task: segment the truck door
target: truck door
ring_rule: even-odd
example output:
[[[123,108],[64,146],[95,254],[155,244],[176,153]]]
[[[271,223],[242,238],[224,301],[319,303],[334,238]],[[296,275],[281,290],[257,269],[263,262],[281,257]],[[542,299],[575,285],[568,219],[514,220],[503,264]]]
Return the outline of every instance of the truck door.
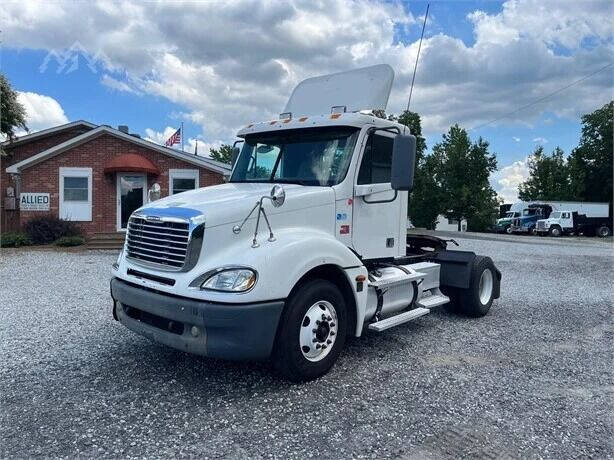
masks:
[[[561,213],[561,217],[560,222],[561,226],[564,230],[571,231],[573,230],[573,221],[571,212],[567,211]]]
[[[394,257],[398,255],[400,247],[405,248],[405,234],[401,235],[401,227],[406,230],[407,208],[407,192],[397,192],[391,188],[391,169],[394,134],[380,131],[369,135],[366,141],[357,174],[355,178],[352,220],[352,240],[355,251],[361,256],[366,259]]]

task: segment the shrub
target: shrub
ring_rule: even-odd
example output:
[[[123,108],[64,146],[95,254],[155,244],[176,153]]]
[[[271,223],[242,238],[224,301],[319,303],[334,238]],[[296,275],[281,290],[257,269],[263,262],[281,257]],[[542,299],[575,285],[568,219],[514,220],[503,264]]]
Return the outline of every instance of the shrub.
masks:
[[[26,234],[22,232],[6,232],[0,236],[0,247],[15,247],[26,246],[31,244],[30,240]]]
[[[80,236],[81,232],[79,228],[75,223],[50,216],[51,217],[40,217],[32,219],[25,224],[24,228],[30,240],[34,244],[48,244],[53,242],[62,237],[69,236]]]
[[[81,236],[65,236],[60,238],[55,241],[55,245],[65,247],[79,246],[84,244],[85,243],[85,239]]]

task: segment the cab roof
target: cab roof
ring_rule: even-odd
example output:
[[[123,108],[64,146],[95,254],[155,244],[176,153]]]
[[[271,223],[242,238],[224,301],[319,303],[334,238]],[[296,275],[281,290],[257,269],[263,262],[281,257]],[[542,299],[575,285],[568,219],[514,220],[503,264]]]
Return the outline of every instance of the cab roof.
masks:
[[[398,127],[400,131],[408,133],[409,129],[404,125],[391,121],[377,117],[371,113],[359,112],[352,113],[336,113],[325,115],[307,116],[303,116],[296,118],[290,118],[280,119],[250,124],[240,130],[236,135],[242,139],[251,134],[269,132],[273,132],[294,129],[337,126],[349,126],[359,128],[370,125],[383,128],[393,126]]]

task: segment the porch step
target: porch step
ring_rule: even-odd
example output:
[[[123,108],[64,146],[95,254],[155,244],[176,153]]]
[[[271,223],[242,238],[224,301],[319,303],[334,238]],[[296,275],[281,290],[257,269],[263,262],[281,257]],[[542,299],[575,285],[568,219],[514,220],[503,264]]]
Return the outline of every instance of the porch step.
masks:
[[[102,249],[105,250],[119,250],[123,248],[125,237],[125,233],[95,233],[92,237],[88,239],[86,247],[87,249],[98,250]]]
[[[411,321],[427,314],[431,311],[425,308],[416,308],[409,311],[378,321],[374,323],[369,324],[368,328],[377,332],[380,332],[395,326]]]

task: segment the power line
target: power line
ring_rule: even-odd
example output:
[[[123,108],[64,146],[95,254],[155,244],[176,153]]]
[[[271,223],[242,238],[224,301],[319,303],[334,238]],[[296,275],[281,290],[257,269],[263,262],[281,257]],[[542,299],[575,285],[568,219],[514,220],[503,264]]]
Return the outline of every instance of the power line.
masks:
[[[472,131],[501,120],[534,105],[543,101],[549,98],[554,95],[559,93],[601,72],[614,65],[614,63],[611,63],[590,74],[565,86],[558,89],[534,101],[518,108],[499,117],[474,127],[468,131]]]
[[[409,111],[410,105],[414,84],[417,69],[418,61],[424,34],[426,22],[427,20],[430,4],[427,4],[426,12],[424,18],[423,26],[417,54],[415,64],[410,91],[407,107],[407,111]]]

